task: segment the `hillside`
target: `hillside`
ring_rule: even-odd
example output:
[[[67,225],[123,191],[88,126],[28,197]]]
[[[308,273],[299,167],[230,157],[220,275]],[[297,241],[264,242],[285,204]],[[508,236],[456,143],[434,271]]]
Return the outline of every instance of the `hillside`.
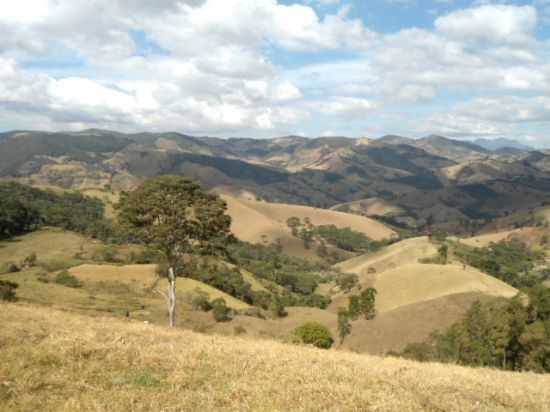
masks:
[[[236,337],[217,337],[118,320],[107,317],[92,318],[60,311],[19,304],[4,304],[1,311],[0,354],[0,399],[4,410],[79,411],[105,409],[112,411],[182,410],[243,411],[317,411],[321,410],[342,411],[372,410],[387,411],[494,411],[547,411],[550,404],[550,377],[526,373],[510,373],[437,364],[421,364],[410,361],[312,349],[259,340],[255,341]]]
[[[284,250],[287,254],[303,257],[316,258],[315,251],[305,248],[302,240],[292,235],[290,229],[287,225],[287,220],[291,217],[297,217],[302,220],[308,218],[313,225],[334,225],[339,228],[351,227],[354,231],[360,232],[374,240],[388,239],[396,235],[394,231],[388,228],[383,224],[372,219],[366,217],[329,210],[297,205],[263,202],[245,198],[226,195],[222,195],[228,206],[228,213],[232,218],[231,230],[239,239],[253,243],[272,243],[280,240]]]
[[[373,273],[379,273],[389,269],[396,268],[405,264],[416,263],[420,259],[433,256],[437,251],[435,246],[429,241],[427,237],[419,237],[417,238],[405,239],[387,247],[376,253],[358,256],[339,263],[334,266],[344,272],[357,274],[362,278],[368,276],[369,269],[376,271]]]

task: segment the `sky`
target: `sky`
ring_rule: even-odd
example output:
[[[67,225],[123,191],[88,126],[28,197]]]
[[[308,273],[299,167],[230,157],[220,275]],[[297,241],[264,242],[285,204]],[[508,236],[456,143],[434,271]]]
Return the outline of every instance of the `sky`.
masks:
[[[196,135],[267,138],[283,135],[373,137],[389,134],[417,137],[434,134],[463,139],[507,137],[538,147],[550,147],[550,0],[485,1],[481,0],[56,0],[3,0],[0,15],[0,130],[79,130],[89,128],[110,129],[125,132],[150,131],[174,131]]]

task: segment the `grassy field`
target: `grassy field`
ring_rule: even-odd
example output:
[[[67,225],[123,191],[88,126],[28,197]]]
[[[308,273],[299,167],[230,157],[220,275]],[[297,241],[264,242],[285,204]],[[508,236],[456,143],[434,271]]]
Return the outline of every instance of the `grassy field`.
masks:
[[[101,242],[88,239],[75,233],[69,232],[54,228],[46,228],[46,229],[34,232],[6,241],[0,241],[0,263],[10,262],[19,263],[26,257],[35,252],[39,261],[46,263],[65,262],[68,264],[78,264],[79,259],[75,258],[76,254],[91,255],[101,250],[103,246]]]
[[[22,304],[2,304],[0,315],[0,408],[4,411],[154,411],[439,411],[548,411],[550,404],[550,376],[513,373],[436,364],[423,364],[398,359],[373,357],[344,352],[325,351],[273,342],[235,337],[210,336],[105,317],[94,318]]]

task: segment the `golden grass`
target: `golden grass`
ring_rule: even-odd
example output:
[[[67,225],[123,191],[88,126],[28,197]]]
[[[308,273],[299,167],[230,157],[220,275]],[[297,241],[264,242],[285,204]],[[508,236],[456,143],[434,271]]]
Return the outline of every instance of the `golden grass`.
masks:
[[[308,258],[317,258],[315,251],[304,248],[303,241],[293,236],[287,225],[287,219],[294,216],[302,219],[309,218],[314,225],[324,225],[333,224],[341,228],[349,227],[363,233],[376,240],[391,237],[396,233],[377,221],[361,216],[323,209],[319,209],[305,206],[260,202],[244,197],[235,197],[226,194],[222,196],[228,206],[228,213],[232,218],[231,230],[239,239],[253,243],[271,243],[280,240],[286,253],[296,256]]]
[[[367,198],[337,205],[330,208],[332,210],[341,210],[342,207],[347,207],[352,212],[369,216],[400,215],[404,213],[403,209],[395,205],[393,205],[384,199],[374,197],[376,198]]]
[[[550,407],[550,376],[502,372],[436,364],[423,364],[392,358],[384,358],[298,347],[267,341],[204,335],[109,318],[93,318],[21,304],[3,304],[0,313],[0,408],[5,411],[136,411],[401,411],[547,411]]]
[[[188,278],[178,278],[176,283],[177,289],[177,295],[181,298],[185,298],[185,295],[193,292],[200,291],[207,294],[210,300],[222,298],[226,301],[227,306],[236,309],[245,309],[251,306],[244,302],[220,290],[199,281]],[[156,290],[166,291],[168,286],[167,280],[163,278],[159,280],[155,288]]]
[[[105,265],[97,265],[85,264],[70,269],[70,273],[77,277],[84,282],[117,282],[125,284],[138,290],[142,290],[152,288],[165,292],[168,286],[166,279],[159,279],[156,273],[156,265],[152,264],[146,265],[127,265],[123,266]],[[207,294],[210,300],[221,298],[225,299],[227,305],[233,308],[238,309],[248,308],[249,305],[227,294],[222,291],[196,280],[187,278],[177,278],[177,293],[181,297],[193,292],[200,291]]]
[[[140,265],[128,265],[122,266],[90,264],[85,264],[71,268],[68,272],[85,282],[91,281],[96,282],[115,281],[143,289],[149,288],[153,286],[157,280],[156,269],[156,264]]]
[[[47,228],[42,230],[36,231],[14,239],[0,242],[0,263],[11,261],[14,262],[21,262],[24,258],[32,253],[36,253],[39,261],[44,262],[61,261],[73,259],[74,255],[78,253],[92,253],[99,250],[103,247],[102,243],[98,241],[94,241],[72,232],[67,232],[60,229],[52,228]]]
[[[469,246],[476,247],[484,247],[488,246],[492,242],[496,243],[508,239],[512,235],[520,231],[520,229],[515,229],[511,230],[485,234],[465,239],[459,240],[463,243]]]
[[[369,268],[374,269],[378,273],[401,266],[401,265],[411,263],[416,263],[419,259],[433,256],[437,252],[437,248],[429,241],[427,237],[420,237],[416,238],[406,239],[391,245],[383,249],[376,253],[358,256],[340,263],[334,266],[345,272],[361,275],[365,275]]]
[[[379,311],[383,312],[407,305],[459,293],[477,292],[493,296],[506,297],[510,298],[516,295],[518,291],[514,288],[499,280],[483,273],[472,267],[466,267],[465,271],[462,266],[454,265],[408,264],[386,272],[376,278],[374,285],[378,292],[376,305]]]

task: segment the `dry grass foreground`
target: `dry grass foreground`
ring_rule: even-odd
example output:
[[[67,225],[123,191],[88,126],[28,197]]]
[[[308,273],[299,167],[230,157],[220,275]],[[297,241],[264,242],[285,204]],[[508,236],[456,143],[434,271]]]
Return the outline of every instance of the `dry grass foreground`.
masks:
[[[438,364],[423,364],[392,358],[384,358],[290,346],[280,343],[231,337],[211,336],[108,318],[92,318],[50,309],[19,304],[2,304],[0,315],[0,410],[8,411],[256,411],[548,411],[550,407],[550,376],[502,372],[485,369],[474,369]]]

